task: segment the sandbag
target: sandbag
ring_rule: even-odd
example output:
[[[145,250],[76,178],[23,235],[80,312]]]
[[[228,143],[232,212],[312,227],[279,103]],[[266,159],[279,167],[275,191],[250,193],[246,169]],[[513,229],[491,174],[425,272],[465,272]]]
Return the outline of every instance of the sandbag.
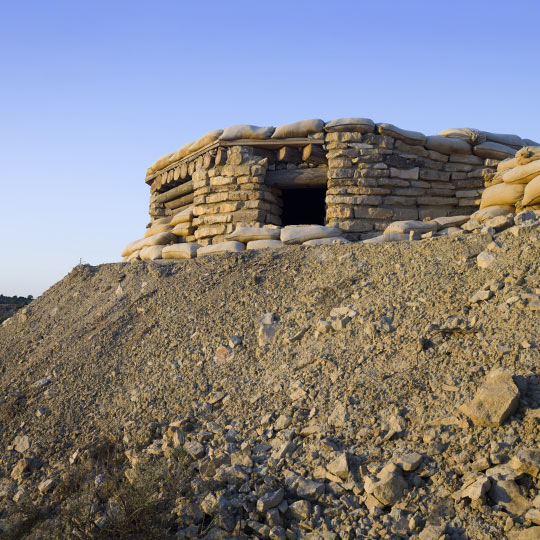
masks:
[[[522,203],[521,202],[522,206],[529,206],[533,205],[540,204],[540,175],[532,179],[525,187]]]
[[[181,223],[186,223],[191,222],[193,218],[193,214],[194,206],[191,206],[173,215],[170,221],[170,225],[175,226]]]
[[[418,231],[424,233],[432,231],[436,231],[438,228],[438,223],[433,221],[429,222],[426,222],[414,220],[406,220],[402,221],[396,221],[388,225],[385,230],[383,234],[392,233],[399,233],[404,234],[408,233],[412,231]]]
[[[162,258],[162,254],[163,246],[156,245],[154,246],[147,246],[140,250],[140,256],[141,260],[148,261],[156,260]]]
[[[502,170],[503,171],[498,171],[495,173],[485,173],[484,176],[485,184],[484,182],[485,187],[488,187],[499,184],[503,182],[503,177],[506,171]]]
[[[171,231],[174,235],[182,237],[186,237],[187,236],[192,235],[195,229],[194,228],[191,224],[191,222],[183,222],[185,223],[180,223],[175,226]]]
[[[516,153],[516,157],[511,158],[507,158],[499,162],[497,166],[497,172],[503,171],[516,167],[518,164],[517,159],[517,155]]]
[[[440,229],[449,228],[459,227],[470,219],[470,215],[461,215],[457,216],[449,216],[447,217],[443,216],[435,218],[432,221],[437,224]]]
[[[493,142],[508,146],[519,148],[526,146],[522,138],[516,135],[508,134],[501,134],[482,131],[486,138],[486,141]]]
[[[158,224],[154,225],[148,229],[147,230],[144,236],[144,238],[148,238],[149,237],[160,233],[165,232],[171,231],[172,228],[170,224],[166,223],[162,224]]]
[[[283,243],[288,244],[300,244],[311,239],[322,238],[342,236],[342,231],[338,228],[322,226],[323,225],[293,225],[284,227],[281,231],[280,238]]]
[[[157,225],[160,224],[170,224],[172,217],[173,216],[167,216],[159,218],[156,219],[151,222],[151,226]]]
[[[197,257],[201,257],[209,255],[230,252],[240,252],[245,250],[245,244],[235,241],[225,241],[217,244],[201,247],[197,251]]]
[[[170,163],[172,163],[181,159],[182,159],[192,153],[191,149],[194,143],[193,141],[192,141],[185,144],[176,152],[172,155],[170,159]]]
[[[448,155],[457,154],[472,154],[472,148],[469,143],[461,139],[444,137],[439,135],[428,136],[426,140],[425,147],[430,150],[433,150],[442,154]]]
[[[362,243],[376,243],[374,244],[382,243],[402,241],[406,241],[406,242],[410,241],[410,237],[408,233],[407,234],[401,233],[392,232],[390,233],[385,233],[379,236],[374,237],[363,241]]]
[[[164,232],[145,238],[140,239],[130,243],[124,249],[121,255],[124,256],[128,256],[135,251],[143,248],[148,246],[157,245],[165,245],[173,243],[177,240],[177,237],[173,234],[169,232]]]
[[[132,262],[138,260],[140,260],[140,250],[136,250],[136,251],[130,254],[129,256],[125,257],[125,258],[128,262]]]
[[[473,150],[474,154],[485,159],[485,158],[492,159],[498,159],[502,160],[515,155],[515,149],[505,145],[493,142],[485,142],[478,145],[474,146]]]
[[[516,203],[522,199],[524,190],[524,184],[510,184],[502,182],[503,183],[486,188],[483,192],[480,205],[480,210],[487,207],[503,205],[508,206],[515,206]]]
[[[523,141],[527,146],[540,146],[540,143],[533,140],[524,138]]]
[[[171,159],[174,153],[168,153],[157,160],[152,166],[148,168],[147,172],[147,176],[151,176],[159,171],[169,165]]]
[[[327,132],[341,132],[346,131],[360,133],[372,133],[375,129],[375,123],[370,119],[358,117],[349,117],[345,118],[341,118],[335,119],[326,123],[324,129]]]
[[[512,169],[507,170],[503,175],[503,181],[508,184],[526,184],[538,175],[540,174],[540,160],[532,161],[525,165],[520,165]]]
[[[273,127],[262,127],[251,125],[240,124],[238,125],[231,126],[225,129],[219,138],[219,140],[255,139],[269,139],[274,132],[275,128]]]
[[[470,216],[470,219],[473,219],[480,223],[483,223],[489,219],[494,217],[503,216],[514,212],[515,209],[514,206],[506,205],[497,205],[493,206],[490,206],[483,209],[477,211]]]
[[[190,153],[193,153],[214,142],[219,139],[223,132],[223,130],[212,130],[200,138],[191,145],[190,149]]]
[[[533,161],[540,160],[540,146],[526,146],[518,151],[516,154],[515,159],[518,165],[525,165]]]
[[[241,242],[249,242],[259,240],[276,240],[280,238],[281,228],[266,228],[258,227],[238,226],[235,231],[226,237],[229,240],[233,240]]]
[[[459,139],[467,142],[472,145],[478,145],[486,141],[486,137],[484,133],[479,130],[472,128],[452,128],[440,132],[438,135],[446,137],[455,139]]]
[[[323,129],[325,124],[323,120],[319,119],[307,119],[309,120],[299,121],[283,125],[276,128],[271,138],[284,138],[305,137],[313,133],[319,132]]]
[[[407,144],[414,145],[424,145],[427,139],[425,135],[419,132],[411,131],[402,129],[392,124],[386,123],[377,124],[377,130],[381,135],[390,136],[395,138],[401,140]]]
[[[280,248],[285,245],[279,240],[271,239],[269,240],[254,240],[247,242],[246,247],[247,250],[272,249]]]
[[[352,243],[344,237],[332,237],[330,238],[322,238],[314,239],[303,242],[302,246],[309,246],[313,247],[325,245],[341,244]]]
[[[195,243],[178,243],[163,247],[162,254],[162,259],[191,259],[195,257],[197,253],[197,251],[201,246]]]

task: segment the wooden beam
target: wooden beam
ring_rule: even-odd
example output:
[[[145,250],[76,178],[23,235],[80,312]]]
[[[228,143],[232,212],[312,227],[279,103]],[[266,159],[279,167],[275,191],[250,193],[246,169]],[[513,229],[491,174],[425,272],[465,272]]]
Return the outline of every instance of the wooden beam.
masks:
[[[193,202],[194,198],[194,193],[192,192],[182,197],[169,201],[165,203],[165,207],[171,210],[175,209]]]
[[[207,152],[204,156],[203,161],[203,167],[208,170],[208,169],[212,168],[213,163],[214,161],[214,157],[211,152]]]
[[[160,203],[164,203],[172,200],[180,196],[184,195],[193,191],[193,182],[194,181],[190,180],[157,196],[155,199],[155,202]]]
[[[277,160],[290,163],[298,163],[302,161],[302,157],[300,152],[297,147],[284,146],[277,151]]]
[[[187,178],[188,174],[188,167],[186,162],[182,162],[179,168],[180,168],[180,177],[183,181],[184,180]]]
[[[327,183],[327,175],[328,169],[324,167],[316,167],[318,168],[296,169],[286,169],[266,172],[265,184],[272,187],[283,188],[304,187],[309,188],[326,187]]]
[[[227,158],[227,150],[224,148],[222,148],[221,147],[217,149],[217,151],[215,159],[215,165],[218,166],[222,166],[226,164]]]
[[[309,144],[303,148],[302,153],[302,160],[309,163],[322,164],[327,164],[326,151],[319,145]]]

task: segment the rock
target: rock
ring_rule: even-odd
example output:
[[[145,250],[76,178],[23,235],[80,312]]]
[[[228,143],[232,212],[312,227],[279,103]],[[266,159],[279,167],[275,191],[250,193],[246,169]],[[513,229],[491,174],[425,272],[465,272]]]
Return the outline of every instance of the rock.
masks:
[[[530,502],[526,498],[522,496],[518,486],[514,480],[494,480],[488,492],[490,499],[496,504],[500,505],[512,514],[521,515],[525,514],[532,506]]]
[[[300,520],[305,520],[309,518],[312,514],[312,510],[310,502],[306,500],[298,500],[291,504],[288,508],[288,514],[293,518]]]
[[[491,486],[491,482],[489,478],[485,477],[480,477],[474,481],[469,485],[465,487],[461,490],[461,498],[469,498],[473,501],[483,498],[486,493],[487,493]]]
[[[275,431],[279,431],[283,430],[287,428],[291,425],[292,421],[292,417],[290,415],[286,415],[282,414],[276,420],[276,421],[273,426]]]
[[[315,481],[299,477],[296,482],[296,492],[298,496],[306,499],[317,499],[324,494],[325,488],[324,483],[320,483]]]
[[[484,222],[484,226],[493,228],[497,232],[507,228],[514,224],[514,219],[512,215],[505,215],[503,216],[497,216],[489,219]]]
[[[26,452],[30,447],[30,444],[29,437],[25,435],[21,436],[18,436],[14,439],[12,444],[15,451],[22,453]]]
[[[482,269],[486,269],[491,267],[496,263],[496,259],[495,258],[491,253],[484,251],[477,256],[477,266]]]
[[[223,482],[230,485],[234,485],[239,486],[246,482],[248,482],[250,478],[249,474],[244,471],[240,466],[236,465],[226,466],[228,465],[222,465],[217,469],[215,474],[214,479],[219,482]]]
[[[515,215],[514,220],[515,225],[519,226],[524,224],[527,222],[533,222],[537,220],[538,218],[535,213],[534,211],[529,210],[527,211],[523,211]]]
[[[536,478],[540,472],[540,448],[534,448],[532,449],[520,449],[510,461],[510,466],[519,474],[524,473]]]
[[[519,404],[519,391],[512,378],[511,373],[499,368],[494,368],[488,374],[483,384],[477,391],[474,399],[470,402],[461,406],[459,410],[473,421],[475,425],[490,427],[496,427],[501,425],[508,416],[515,412]]]
[[[490,290],[478,290],[470,299],[469,301],[472,305],[472,303],[476,303],[490,299],[493,295],[493,292]]]
[[[540,537],[540,526],[532,527],[518,531],[517,531],[509,536],[510,540],[538,540]]]
[[[273,452],[271,457],[276,460],[279,460],[293,453],[296,447],[292,441],[286,441],[277,449]]]
[[[344,404],[339,401],[334,407],[334,408],[328,419],[328,425],[338,427],[343,427],[348,420],[349,416],[348,412]]]
[[[257,512],[262,513],[266,513],[268,510],[276,507],[283,501],[285,493],[282,487],[277,490],[269,493],[268,493],[259,499],[256,506]]]
[[[418,536],[419,540],[440,540],[444,533],[446,526],[444,525],[438,525],[428,524],[420,533]]]
[[[408,472],[416,470],[419,467],[423,460],[423,456],[420,454],[415,452],[411,453],[402,456],[395,462],[403,471]]]
[[[50,478],[43,481],[38,485],[38,489],[40,493],[47,493],[53,490],[56,485],[56,481],[54,479]]]
[[[29,472],[31,464],[31,460],[28,458],[22,458],[17,462],[11,472],[11,478],[19,482],[27,472]]]
[[[242,345],[243,341],[242,337],[237,335],[232,335],[229,339],[228,346],[232,349],[239,347]]]
[[[232,348],[222,345],[217,348],[215,353],[214,355],[214,359],[216,362],[221,363],[225,362],[229,360],[233,357],[233,353]]]
[[[466,215],[460,215],[462,216],[438,217],[431,220],[438,225],[439,229],[442,229],[454,227],[459,227],[465,223],[469,220],[470,216]]]
[[[342,235],[342,231],[338,228],[321,226],[322,225],[293,225],[291,226],[287,226],[282,229],[280,237],[281,241],[286,244],[301,244],[309,240],[323,238],[338,237]]]
[[[194,458],[198,459],[202,458],[205,454],[205,450],[203,445],[197,441],[191,441],[185,442],[184,446],[184,450]]]
[[[273,341],[274,337],[278,330],[279,326],[276,322],[275,324],[261,324],[259,328],[257,336],[258,338],[258,343],[260,347],[268,345]]]
[[[461,226],[462,229],[466,231],[473,231],[481,228],[482,224],[478,221],[475,219],[471,219],[465,223]]]
[[[271,528],[271,529],[268,536],[269,536],[270,540],[287,540],[287,536],[286,532],[284,528],[280,526],[275,526]]]
[[[324,319],[320,319],[317,323],[316,327],[316,331],[317,331],[321,334],[325,334],[331,332],[332,328],[333,330],[332,322]]]
[[[327,465],[327,470],[331,473],[337,476],[343,480],[347,479],[349,475],[349,468],[348,457],[346,453],[342,453]]]
[[[204,515],[201,508],[198,504],[191,500],[185,499],[181,499],[183,500],[176,501],[176,505],[173,511],[178,517],[181,523],[188,524],[197,524],[201,523],[204,518]]]
[[[532,508],[527,511],[524,516],[525,519],[530,521],[535,524],[540,525],[540,509],[536,508]]]
[[[391,506],[395,504],[404,496],[404,492],[408,486],[407,482],[400,473],[398,467],[390,465],[385,467],[379,474],[376,480],[374,481],[368,477],[365,482],[365,489],[366,493],[371,494],[378,500],[385,505]]]

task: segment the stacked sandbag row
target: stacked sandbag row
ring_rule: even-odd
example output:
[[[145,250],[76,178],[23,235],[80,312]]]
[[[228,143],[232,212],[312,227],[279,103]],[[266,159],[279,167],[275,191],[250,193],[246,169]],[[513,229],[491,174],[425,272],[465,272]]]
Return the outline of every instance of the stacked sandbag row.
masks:
[[[329,225],[339,227],[354,238],[366,238],[379,234],[392,220],[416,220],[428,217],[448,216],[470,213],[477,205],[483,185],[483,173],[486,168],[493,170],[499,159],[474,155],[472,143],[446,136],[426,136],[421,133],[402,129],[390,124],[375,124],[372,120],[363,118],[344,118],[326,124],[326,143],[328,162],[327,220]]]
[[[225,165],[217,165],[209,169],[197,169],[193,175],[194,197],[194,211],[195,241],[203,245],[215,244],[221,241],[239,225],[275,224],[279,226],[282,203],[278,191],[264,184],[268,162],[268,158],[262,158],[249,146],[230,146]]]
[[[517,211],[540,209],[540,146],[526,146],[516,152],[514,156],[499,163],[495,173],[486,175],[485,182],[486,188],[482,195],[480,209],[495,215]]]

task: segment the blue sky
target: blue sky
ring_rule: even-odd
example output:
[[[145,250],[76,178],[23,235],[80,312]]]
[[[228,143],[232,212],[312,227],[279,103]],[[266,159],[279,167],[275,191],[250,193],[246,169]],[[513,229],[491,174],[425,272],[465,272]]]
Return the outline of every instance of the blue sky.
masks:
[[[2,254],[0,258],[0,294],[38,295],[82,261],[94,264],[117,261],[124,244],[141,236],[148,219],[148,188],[144,182],[146,168],[162,155],[209,131],[239,123],[274,125],[315,117],[363,116],[430,134],[452,127],[470,126],[540,140],[540,70],[538,66],[540,1],[371,1],[189,1],[5,1],[0,2],[0,161]]]

